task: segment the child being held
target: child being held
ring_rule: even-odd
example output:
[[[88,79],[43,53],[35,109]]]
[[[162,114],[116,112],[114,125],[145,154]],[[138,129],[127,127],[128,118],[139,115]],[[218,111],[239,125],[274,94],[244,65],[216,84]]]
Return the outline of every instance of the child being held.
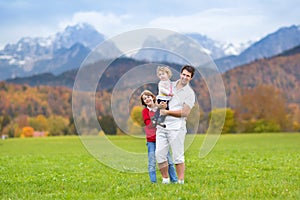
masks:
[[[168,107],[168,103],[172,97],[173,96],[172,89],[172,84],[171,80],[170,80],[172,76],[172,72],[169,67],[165,66],[158,66],[157,69],[157,75],[160,80],[158,84],[158,95],[156,96],[157,104],[158,104],[163,101],[167,103],[167,110],[169,109]],[[153,119],[153,123],[155,126],[158,125],[165,127],[165,125],[161,123],[165,122],[164,121],[166,116],[162,115],[160,117],[160,110],[158,109]]]

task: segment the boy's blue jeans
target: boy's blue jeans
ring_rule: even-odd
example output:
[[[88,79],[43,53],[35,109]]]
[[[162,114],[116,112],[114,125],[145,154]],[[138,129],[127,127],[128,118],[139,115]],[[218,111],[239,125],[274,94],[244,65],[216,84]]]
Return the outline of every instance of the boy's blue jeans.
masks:
[[[147,142],[148,152],[148,169],[150,180],[151,182],[155,183],[157,182],[156,175],[156,160],[155,156],[156,144],[155,142]],[[167,157],[168,161],[168,170],[171,183],[172,182],[178,182],[175,168],[169,151]]]

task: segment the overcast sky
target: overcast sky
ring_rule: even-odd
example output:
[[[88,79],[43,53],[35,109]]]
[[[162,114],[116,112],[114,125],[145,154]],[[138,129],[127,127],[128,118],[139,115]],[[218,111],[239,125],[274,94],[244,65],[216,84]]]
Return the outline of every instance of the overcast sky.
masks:
[[[22,37],[27,36],[34,37],[39,36],[44,37],[52,35],[63,30],[66,26],[76,24],[82,22],[87,22],[94,26],[98,31],[108,37],[112,37],[123,32],[140,28],[150,27],[167,29],[181,33],[192,32],[203,34],[215,40],[231,43],[235,43],[246,42],[250,40],[255,41],[277,30],[281,27],[287,27],[293,25],[300,25],[300,11],[299,0],[242,0],[238,1],[234,0],[138,0],[53,0],[49,1],[33,0],[0,0],[0,49],[9,43],[15,43]]]

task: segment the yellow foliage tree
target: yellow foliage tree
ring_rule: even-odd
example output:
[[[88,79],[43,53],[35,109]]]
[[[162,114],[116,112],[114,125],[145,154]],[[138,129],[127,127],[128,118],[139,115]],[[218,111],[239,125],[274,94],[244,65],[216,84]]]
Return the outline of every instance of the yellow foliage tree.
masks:
[[[213,115],[218,120],[215,120],[214,124],[211,124],[211,126],[216,127],[221,127],[221,124],[218,123],[224,122],[222,129],[222,134],[225,133],[235,133],[236,131],[236,122],[234,116],[234,111],[229,108],[219,108],[211,111],[210,116]],[[222,119],[222,116],[223,118],[225,113],[225,119]]]
[[[28,126],[24,127],[22,129],[21,137],[32,137],[34,133],[34,129],[32,127]]]
[[[143,128],[142,128],[144,125],[142,114],[143,107],[141,106],[134,106],[130,114],[130,119],[128,119],[129,134],[136,135],[142,134],[143,132]]]
[[[141,127],[145,126],[144,125],[144,123],[143,119],[142,114],[143,107],[141,106],[134,106],[131,112],[131,118],[133,122],[137,124]]]

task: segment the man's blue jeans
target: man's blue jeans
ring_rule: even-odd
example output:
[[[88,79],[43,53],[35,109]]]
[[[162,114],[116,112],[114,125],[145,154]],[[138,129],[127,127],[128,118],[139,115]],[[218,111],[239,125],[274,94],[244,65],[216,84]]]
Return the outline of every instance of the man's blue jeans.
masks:
[[[156,144],[155,142],[147,142],[148,152],[148,169],[150,180],[151,182],[155,183],[157,182],[156,175],[156,160],[155,156]],[[168,166],[169,164],[168,170],[171,183],[172,182],[178,182],[175,168],[169,151],[167,157],[168,161]]]

